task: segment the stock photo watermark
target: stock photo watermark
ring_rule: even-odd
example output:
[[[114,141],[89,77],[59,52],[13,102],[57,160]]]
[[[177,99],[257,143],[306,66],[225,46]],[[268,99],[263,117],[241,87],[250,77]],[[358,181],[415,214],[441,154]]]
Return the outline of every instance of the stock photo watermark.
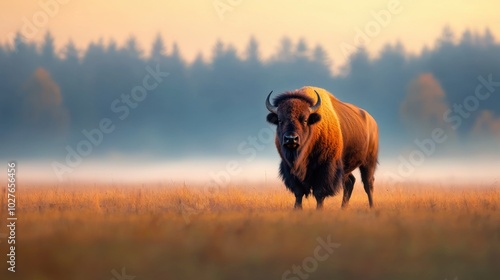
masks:
[[[20,29],[19,34],[25,39],[31,40],[43,29],[47,26],[50,20],[56,17],[59,13],[62,7],[63,7],[73,0],[39,0],[38,3],[38,9],[29,17],[25,16],[21,18],[22,24]],[[8,41],[14,43],[14,49],[17,53],[17,48],[15,39],[16,35],[12,31],[8,35]]]
[[[81,131],[83,138],[74,145],[67,145],[65,148],[66,152],[65,161],[62,163],[58,161],[52,161],[52,168],[59,181],[62,181],[65,175],[72,172],[82,163],[83,159],[89,156],[93,151],[95,147],[97,147],[104,141],[105,135],[112,133],[116,128],[115,122],[109,118],[102,118],[96,127],[90,130],[84,129]],[[121,121],[127,119],[131,111],[139,106],[147,97],[149,92],[157,88],[169,74],[168,72],[162,72],[158,63],[155,69],[147,65],[145,69],[147,73],[144,77],[141,84],[136,86],[131,89],[130,94],[121,94],[120,98],[116,98],[110,105],[110,109],[117,117]]]
[[[398,15],[403,11],[403,7],[399,0],[391,0],[387,2],[387,3],[385,8],[378,11],[370,10],[371,20],[366,23],[362,28],[358,27],[355,28],[355,34],[353,38],[352,43],[345,42],[345,41],[340,44],[340,49],[343,55],[347,58],[359,48],[368,46],[374,38],[380,34],[384,28],[387,28],[392,21],[394,17]]]
[[[212,2],[212,4],[217,15],[222,22],[224,20],[227,13],[231,13],[232,12],[245,1],[242,0],[216,0]]]
[[[16,225],[17,221],[16,208],[16,202],[17,180],[16,182],[17,174],[17,163],[14,161],[12,161],[7,163],[7,189],[5,197],[6,198],[2,197],[2,199],[6,199],[6,208],[7,212],[6,225],[8,232],[5,237],[7,238],[7,245],[8,249],[7,258],[7,263],[8,265],[7,270],[10,272],[16,272]]]
[[[316,240],[318,244],[314,250],[312,255],[305,258],[302,261],[299,265],[294,264],[291,269],[285,271],[282,275],[281,280],[301,280],[308,279],[312,273],[314,273],[318,268],[320,263],[326,261],[334,252],[338,248],[342,245],[339,243],[335,243],[331,241],[331,237],[330,235],[326,238],[326,242],[323,238],[319,237]]]
[[[413,174],[416,168],[424,164],[425,160],[433,155],[436,151],[439,145],[444,143],[449,139],[449,135],[443,127],[435,127],[428,137],[423,139],[416,139],[412,142],[416,145],[407,156],[399,155],[398,160],[397,174],[390,172],[386,174],[394,179],[400,180]],[[500,87],[500,81],[494,81],[491,73],[486,78],[482,76],[476,77],[479,82],[476,86],[474,93],[469,95],[463,99],[461,103],[457,103],[453,104],[452,108],[444,112],[443,117],[444,122],[450,125],[453,130],[457,130],[462,125],[463,121],[467,119],[480,108],[480,104],[490,98],[492,94],[496,91],[496,88]]]
[[[132,275],[127,275],[125,268],[126,267],[122,267],[121,272],[122,273],[117,273],[119,272],[115,269],[111,270],[111,273],[114,277],[110,279],[112,280],[133,280],[137,277]]]

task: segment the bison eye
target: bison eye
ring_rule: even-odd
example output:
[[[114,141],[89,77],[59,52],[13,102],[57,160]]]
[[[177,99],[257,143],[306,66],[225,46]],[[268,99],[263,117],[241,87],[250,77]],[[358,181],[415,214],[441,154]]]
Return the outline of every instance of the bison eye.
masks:
[[[278,119],[278,124],[281,125],[283,123],[281,119]]]
[[[302,122],[306,125],[308,124],[308,120],[307,119]]]

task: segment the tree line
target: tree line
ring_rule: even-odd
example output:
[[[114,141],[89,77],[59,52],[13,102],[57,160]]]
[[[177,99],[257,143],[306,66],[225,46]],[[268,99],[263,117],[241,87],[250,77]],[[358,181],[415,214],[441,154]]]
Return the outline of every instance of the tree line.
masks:
[[[114,154],[146,154],[163,157],[230,155],[237,154],[237,145],[266,126],[264,100],[269,91],[281,92],[309,85],[326,88],[342,100],[356,104],[368,110],[379,122],[383,153],[390,154],[410,145],[413,139],[427,136],[435,126],[443,126],[453,137],[453,143],[466,146],[477,141],[498,143],[500,138],[500,46],[488,29],[482,32],[466,31],[456,36],[449,28],[445,28],[432,47],[427,47],[417,54],[407,52],[403,43],[388,44],[373,58],[362,46],[354,52],[339,73],[331,73],[332,60],[321,45],[311,47],[304,38],[295,42],[286,37],[281,40],[279,47],[269,59],[262,59],[257,39],[250,38],[245,49],[240,51],[230,44],[218,40],[209,59],[200,54],[188,63],[175,42],[169,44],[159,35],[154,41],[148,54],[143,51],[133,36],[122,47],[111,41],[106,43],[102,40],[90,43],[84,50],[79,50],[71,40],[61,49],[56,49],[53,34],[47,33],[40,44],[26,41],[19,32],[12,43],[0,46],[0,140],[3,145],[1,157],[23,157],[60,156],[65,154],[67,146],[73,146],[86,137],[84,133],[97,128],[103,119],[110,119],[117,128],[94,147],[98,155]],[[471,100],[479,84],[491,93],[485,100]]]

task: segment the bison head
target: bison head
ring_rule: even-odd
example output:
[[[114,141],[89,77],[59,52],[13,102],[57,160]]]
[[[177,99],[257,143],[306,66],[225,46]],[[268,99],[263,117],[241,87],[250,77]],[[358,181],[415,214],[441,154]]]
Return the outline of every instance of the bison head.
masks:
[[[309,96],[299,93],[293,93],[283,94],[275,98],[274,103],[276,105],[272,105],[270,101],[271,91],[268,96],[266,102],[266,107],[270,112],[267,116],[267,121],[273,124],[277,125],[277,137],[280,143],[282,149],[289,150],[299,150],[303,144],[307,142],[312,133],[312,125],[320,121],[321,117],[317,112],[321,104],[321,99],[319,94],[315,91],[317,96],[317,100],[315,103]]]

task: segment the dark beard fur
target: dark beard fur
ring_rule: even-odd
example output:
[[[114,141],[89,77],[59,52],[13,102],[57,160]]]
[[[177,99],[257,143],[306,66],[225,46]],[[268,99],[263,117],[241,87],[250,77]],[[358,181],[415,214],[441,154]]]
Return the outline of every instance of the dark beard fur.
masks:
[[[296,177],[299,181],[303,182],[305,179],[307,171],[307,160],[303,159],[300,159],[301,153],[301,149],[287,149],[283,147],[282,149],[283,159],[287,165],[290,169],[290,173]],[[297,162],[300,161],[302,162]]]
[[[282,151],[284,158],[283,158],[284,160],[290,168],[293,168],[296,158],[297,160],[298,154],[298,150],[296,149],[288,149],[283,147],[282,150]]]

